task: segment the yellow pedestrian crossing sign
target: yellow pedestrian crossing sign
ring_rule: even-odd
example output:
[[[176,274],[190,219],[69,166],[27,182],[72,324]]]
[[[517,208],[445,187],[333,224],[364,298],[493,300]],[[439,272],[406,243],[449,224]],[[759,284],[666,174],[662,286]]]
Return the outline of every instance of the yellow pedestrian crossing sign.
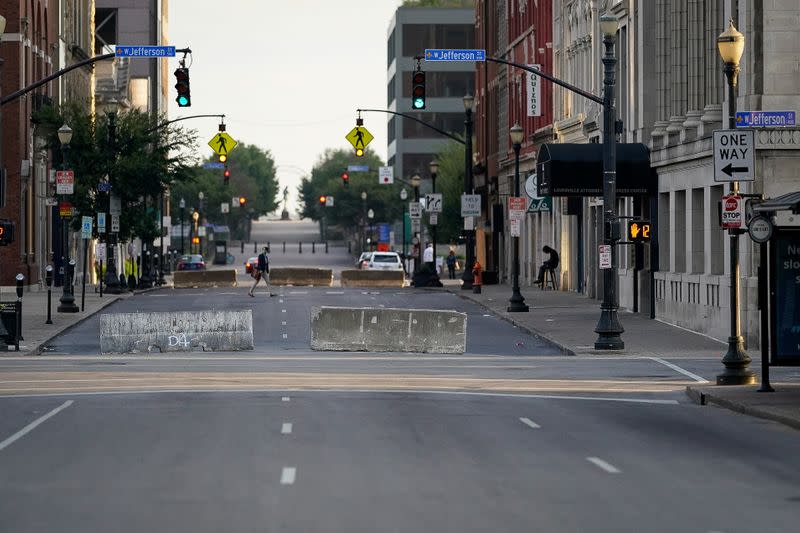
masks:
[[[235,147],[238,143],[230,135],[225,132],[219,132],[209,141],[208,145],[219,155],[223,155],[227,156]]]
[[[346,138],[356,150],[363,149],[374,139],[373,135],[368,130],[362,126],[355,126],[346,136]]]

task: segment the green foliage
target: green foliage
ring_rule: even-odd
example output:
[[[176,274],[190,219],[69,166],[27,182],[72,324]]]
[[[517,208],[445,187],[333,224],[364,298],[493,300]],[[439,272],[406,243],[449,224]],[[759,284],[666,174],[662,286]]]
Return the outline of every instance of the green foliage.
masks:
[[[436,159],[439,164],[439,171],[437,177],[437,192],[443,193],[443,211],[438,218],[437,231],[437,239],[440,243],[455,242],[463,227],[463,220],[461,216],[461,196],[464,191],[465,165],[465,149],[464,145],[451,140],[437,155]]]
[[[367,149],[364,157],[356,158],[351,150],[340,150],[327,149],[312,170],[311,176],[303,178],[299,187],[300,213],[302,217],[320,221],[324,215],[328,225],[338,225],[347,230],[356,230],[362,222],[364,207],[361,197],[362,191],[367,193],[366,208],[374,210],[373,224],[384,222],[388,223],[400,219],[403,207],[399,197],[401,184],[383,185],[378,183],[378,167],[384,164],[373,151]],[[370,172],[350,172],[350,186],[345,188],[342,183],[341,174],[348,165],[369,165]],[[334,207],[319,206],[320,195],[334,196]]]
[[[180,127],[170,126],[155,128],[150,115],[134,110],[114,115],[88,115],[77,104],[69,104],[59,108],[46,108],[32,118],[48,135],[48,145],[53,150],[54,161],[75,171],[75,192],[69,199],[76,209],[76,217],[72,219],[73,229],[79,229],[81,216],[94,216],[98,212],[108,212],[108,194],[98,192],[98,184],[108,178],[114,194],[120,197],[122,208],[119,237],[122,242],[136,236],[151,242],[159,233],[157,198],[173,183],[181,183],[192,177],[192,158],[181,149],[191,147],[195,140],[194,134]],[[63,151],[56,131],[63,124],[68,124],[74,132],[69,148]],[[109,134],[110,119],[116,123],[116,138],[112,145]]]

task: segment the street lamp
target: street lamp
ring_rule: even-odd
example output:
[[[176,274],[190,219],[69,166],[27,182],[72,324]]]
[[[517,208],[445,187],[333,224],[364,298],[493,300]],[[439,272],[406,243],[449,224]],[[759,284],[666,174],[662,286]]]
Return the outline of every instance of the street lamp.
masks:
[[[66,217],[61,217],[61,238],[62,266],[64,273],[62,285],[62,295],[60,298],[60,303],[57,309],[58,312],[75,313],[81,310],[75,303],[72,279],[74,272],[74,262],[71,262],[69,256],[69,219]],[[65,123],[58,129],[57,134],[61,145],[62,155],[62,170],[67,170],[67,155],[73,134],[72,129]]]
[[[181,236],[181,256],[185,255],[184,246],[184,229],[185,211],[186,203],[184,198],[181,198],[179,202],[180,214]]]
[[[417,244],[417,250],[414,259],[414,266],[413,273],[415,274],[418,272],[421,258],[421,244],[418,232],[413,230],[414,223],[412,220],[412,231],[413,235],[412,240],[412,244]],[[421,182],[421,177],[416,173],[410,178],[410,182],[413,188],[414,194],[414,201],[418,203],[420,199],[419,190]],[[417,243],[413,243],[415,239]]]
[[[521,294],[519,284],[519,272],[520,268],[519,259],[519,236],[512,236],[513,263],[512,268],[512,295],[509,301],[508,312],[529,312],[529,307],[524,303],[525,299]],[[521,144],[524,138],[524,133],[523,129],[519,124],[515,124],[510,130],[510,136],[515,156],[514,196],[519,198],[520,192],[519,160],[520,156]]]
[[[362,201],[362,252],[366,251],[366,203],[368,195],[366,191],[362,191],[360,196]]]
[[[465,110],[465,171],[464,190],[465,194],[474,194],[474,187],[472,169],[472,113],[474,97],[468,94],[463,97],[463,102]],[[464,272],[462,276],[462,290],[471,290],[473,285],[473,278],[472,269],[475,261],[474,238],[474,230],[465,230],[466,240],[466,262]]]
[[[407,251],[406,238],[406,215],[405,217],[407,206],[406,201],[408,198],[408,193],[406,189],[402,188],[400,192],[400,198],[402,202],[403,208],[402,218],[403,244],[403,254],[404,270],[405,268],[405,264]]]
[[[751,384],[755,382],[755,374],[749,367],[751,359],[744,349],[744,342],[741,334],[740,311],[740,300],[739,229],[729,229],[730,247],[730,335],[728,339],[728,349],[722,359],[725,369],[716,379],[717,385],[734,385]],[[739,63],[744,51],[745,38],[735,27],[731,18],[727,29],[717,39],[718,51],[724,63],[723,70],[728,82],[728,128],[732,130],[736,129],[736,91],[740,69]],[[739,194],[739,181],[731,181],[730,186],[730,194]],[[767,333],[762,331],[762,335]]]
[[[198,210],[193,210],[192,214],[191,214],[193,222],[191,229],[193,230],[192,241],[190,248],[194,254],[194,236],[197,236],[198,232],[197,226],[200,216]],[[199,252],[199,243],[198,245],[198,254]],[[192,232],[189,233],[192,234]]]
[[[432,183],[432,193],[436,194],[436,180],[439,168],[439,164],[435,159],[429,163],[429,169],[431,177]],[[436,250],[437,246],[437,231],[438,219],[436,224],[431,224],[432,234],[432,244],[434,263],[434,273],[438,276],[436,268],[436,260],[437,254]]]
[[[615,95],[615,70],[617,62],[614,49],[618,27],[618,19],[610,15],[604,15],[599,18],[605,52],[602,60],[604,67],[603,92],[603,202],[604,244],[610,247],[611,257],[611,268],[603,269],[603,282],[604,292],[601,307],[601,315],[595,330],[598,335],[594,349],[613,350],[625,349],[621,334],[624,330],[618,320],[617,279],[617,256],[616,245],[620,238],[620,233],[616,210],[616,135],[615,130],[616,120]]]

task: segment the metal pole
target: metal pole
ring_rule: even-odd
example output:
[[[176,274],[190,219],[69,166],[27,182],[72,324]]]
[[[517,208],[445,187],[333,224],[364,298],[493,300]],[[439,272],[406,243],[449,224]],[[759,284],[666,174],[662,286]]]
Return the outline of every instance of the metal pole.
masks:
[[[64,271],[62,294],[59,305],[57,309],[58,312],[74,313],[80,310],[75,303],[73,280],[70,271],[69,242],[69,219],[61,216],[62,232],[61,236],[62,240],[62,260]],[[62,144],[62,170],[67,170],[67,145]]]
[[[184,229],[185,211],[185,207],[181,207],[180,209],[181,213],[181,218],[180,222],[181,228],[181,256],[185,255],[184,242]]]
[[[758,281],[760,320],[761,362],[761,385],[757,392],[774,392],[774,388],[771,387],[770,380],[769,351],[769,309],[768,256],[768,243],[766,242],[760,244],[760,263],[758,269]]]
[[[108,190],[108,205],[106,227],[106,292],[110,294],[121,294],[122,290],[116,268],[116,263],[114,255],[114,250],[116,242],[115,234],[111,231],[113,216],[111,213],[111,203],[112,189]],[[112,171],[116,160],[117,151],[116,138],[116,113],[112,112],[107,114],[108,119],[109,143],[113,159],[112,164]],[[109,173],[109,182],[113,185],[113,172]]]
[[[82,282],[81,308],[82,313],[85,309],[85,298],[86,284],[86,280],[88,257],[88,239],[83,239],[84,243],[83,265]]]
[[[466,116],[465,119],[465,181],[464,186],[465,190],[465,194],[473,194],[474,188],[472,170],[472,109],[468,107],[465,111]],[[475,261],[474,238],[474,229],[472,230],[465,230],[466,236],[466,255],[465,268],[462,277],[462,281],[461,290],[472,290],[474,280],[472,270]]]
[[[755,383],[756,377],[753,371],[749,367],[751,359],[744,349],[744,340],[741,334],[740,312],[739,308],[740,280],[739,245],[739,230],[729,229],[730,245],[730,335],[728,339],[728,349],[722,359],[725,370],[715,378],[717,385],[739,385]],[[725,63],[724,72],[728,82],[728,129],[736,129],[736,87],[738,82],[739,64]],[[730,194],[739,194],[739,181],[731,181],[730,188]]]
[[[617,242],[619,238],[619,227],[616,212],[616,138],[615,77],[615,69],[617,61],[614,50],[616,37],[608,34],[603,40],[605,51],[602,61],[604,66],[603,91],[603,109],[604,113],[603,136],[603,202],[604,244],[611,246],[611,269],[603,269],[603,280],[604,292],[601,307],[601,315],[595,330],[598,335],[594,349],[603,350],[624,350],[624,343],[621,337],[623,330],[618,318],[617,281]]]
[[[420,238],[421,234],[414,232],[412,239],[413,244],[413,238],[416,237],[417,243],[417,248],[416,253],[414,256],[414,265],[413,272],[415,275],[418,273],[421,261],[422,247],[422,243]],[[419,186],[413,187],[414,191],[414,201],[418,203],[420,201]]]
[[[436,224],[431,227],[432,238],[433,260],[433,265],[435,277],[438,278],[438,271],[436,263],[437,257],[437,233],[438,219]],[[436,171],[431,173],[432,187],[432,193],[436,194],[436,179],[437,175]]]
[[[519,279],[519,236],[512,236],[512,251],[513,255],[512,274],[512,295],[509,301],[510,305],[506,308],[508,312],[529,312],[529,306],[525,304],[525,299],[520,292]],[[519,197],[520,193],[519,158],[520,156],[521,144],[514,143],[513,148],[515,155],[514,197]]]
[[[403,256],[404,268],[406,267],[405,263],[407,260],[407,251],[406,232],[407,228],[406,219],[406,206],[407,204],[404,200],[403,204],[402,225],[403,237],[402,235]]]

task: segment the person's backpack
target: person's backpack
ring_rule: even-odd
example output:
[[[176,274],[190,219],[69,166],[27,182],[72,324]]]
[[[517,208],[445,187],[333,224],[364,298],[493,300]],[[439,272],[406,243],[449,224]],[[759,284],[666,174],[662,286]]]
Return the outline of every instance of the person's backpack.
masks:
[[[268,273],[269,271],[269,262],[268,257],[265,253],[261,253],[258,257],[258,269],[263,271],[264,272]]]

